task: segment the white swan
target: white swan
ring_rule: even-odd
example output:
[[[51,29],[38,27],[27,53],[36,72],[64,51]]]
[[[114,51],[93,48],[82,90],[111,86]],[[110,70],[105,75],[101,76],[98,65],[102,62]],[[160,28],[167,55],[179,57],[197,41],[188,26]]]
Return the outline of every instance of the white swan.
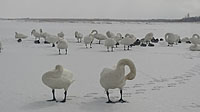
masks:
[[[136,39],[133,35],[131,36],[130,34],[126,34],[125,37],[126,38],[123,38],[120,42],[123,46],[124,44],[124,50],[126,50],[125,47],[128,46],[127,50],[129,50],[130,45],[134,43],[136,40]]]
[[[87,45],[90,44],[90,48],[92,48],[92,46],[91,46],[93,42],[94,38],[92,35],[93,34],[88,34],[90,35],[85,36],[83,42],[84,40],[84,43],[86,47],[87,48],[88,48]]]
[[[143,42],[147,43],[145,44],[150,44],[150,43],[153,38],[153,33],[151,32],[147,34],[146,34]]]
[[[67,52],[64,54],[67,54],[68,45],[67,41],[61,38],[61,39],[58,40],[57,48],[59,49],[59,56],[61,54],[60,51],[60,49],[63,49]]]
[[[106,34],[108,38],[114,38],[115,36],[115,34],[110,31],[107,31]]]
[[[165,36],[165,40],[168,44],[169,47],[169,45],[173,46],[173,45],[177,40],[176,36],[174,35],[176,34],[170,33],[166,33]]]
[[[60,102],[65,102],[66,100],[67,91],[69,87],[72,83],[74,81],[73,78],[73,73],[70,71],[66,69],[65,69],[60,65],[56,65],[55,69],[47,72],[43,74],[42,79],[42,81],[44,84],[52,89],[53,97],[53,99],[51,100],[47,100],[50,101],[56,101],[55,94],[55,89],[63,89],[65,90],[64,95],[65,95],[63,100]]]
[[[136,69],[134,64],[131,60],[127,59],[121,59],[118,63],[116,67],[117,68],[112,69],[108,68],[104,68],[100,75],[100,83],[101,85],[105,90],[107,94],[108,100],[107,104],[108,103],[114,103],[110,100],[109,95],[109,94],[108,90],[111,89],[119,88],[120,90],[121,97],[119,101],[120,102],[125,102],[122,98],[122,90],[125,85],[127,80],[133,80],[135,78],[136,74]],[[130,71],[126,76],[125,73],[125,68],[126,64],[130,69]]]
[[[35,38],[35,43],[40,43],[40,38],[41,36],[39,32],[37,32],[34,28],[31,32],[31,36],[32,34]]]
[[[15,32],[15,38],[19,40],[16,41],[21,42],[23,40],[21,39],[26,39],[28,36],[25,35],[17,32]]]
[[[111,48],[112,53],[113,51],[114,45],[116,45],[116,41],[112,38],[107,38],[105,41],[104,45],[107,47],[107,51],[109,52],[109,48]]]
[[[47,36],[51,34],[46,33],[48,32],[43,32],[42,28],[41,30],[40,28],[40,38],[41,36],[44,40],[44,44],[48,44],[50,43],[46,41]]]
[[[75,33],[75,38],[76,38],[78,43],[81,43],[83,36],[83,34],[77,31]]]
[[[197,45],[200,45],[200,36],[197,34],[193,34],[191,38],[190,39],[190,40],[193,45],[191,45],[189,49],[192,51],[200,51],[200,46]]]
[[[64,34],[65,33],[61,32],[57,34],[57,36],[64,39]]]
[[[54,35],[47,35],[46,40],[47,42],[52,43],[52,47],[55,47],[55,43],[58,42],[59,39],[60,38]]]
[[[114,39],[116,42],[116,49],[118,44],[119,45],[120,40],[124,39],[123,38],[121,33],[117,33],[115,37],[114,35]]]
[[[99,34],[97,30],[92,30],[91,35],[92,33],[92,36],[98,40],[99,40],[99,45],[100,43],[101,40],[106,40],[107,38],[105,35],[101,34]]]

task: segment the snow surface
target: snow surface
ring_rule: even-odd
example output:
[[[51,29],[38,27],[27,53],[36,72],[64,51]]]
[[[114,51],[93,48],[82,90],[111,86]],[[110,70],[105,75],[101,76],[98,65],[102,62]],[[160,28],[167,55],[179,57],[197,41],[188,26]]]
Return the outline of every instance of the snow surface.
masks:
[[[86,49],[84,43],[77,43],[73,32],[78,31],[86,35],[87,35],[94,29],[101,33],[105,33],[109,30],[115,33],[119,32],[123,34],[130,33],[134,34],[138,38],[143,38],[148,32],[153,32],[155,37],[159,38],[163,37],[165,33],[170,32],[178,34],[182,37],[190,37],[195,33],[200,33],[200,24],[196,23],[123,23],[103,24],[81,23],[54,23],[46,22],[42,23],[38,22],[6,21],[0,21],[0,40],[2,43],[3,49],[0,55],[0,112],[32,112],[53,112],[57,111],[62,112],[143,112],[200,112],[200,86],[199,82],[200,78],[200,52],[189,50],[189,44],[183,43],[168,48],[166,42],[160,42],[153,47],[132,47],[130,51],[124,51],[122,45],[114,49],[114,52],[107,52],[106,48],[103,44],[99,45],[97,40],[94,41],[93,48]],[[128,103],[123,103],[109,104],[105,103],[107,99],[104,89],[101,87],[99,82],[100,74],[104,67],[112,67],[116,65],[118,61],[123,58],[129,58],[135,63],[137,71],[136,77],[134,80],[128,81],[124,88],[123,95],[124,99],[128,101]],[[43,84],[41,78],[44,73],[54,68],[56,64],[60,64],[73,72],[75,81],[69,88],[67,99],[66,103],[47,102],[47,100],[52,98],[51,89]],[[65,33],[65,38],[69,43],[68,55],[58,55],[58,49],[45,44],[33,44],[34,37],[29,34],[33,28],[38,31],[41,27],[45,33],[56,34],[61,31]],[[14,37],[14,32],[19,32],[30,36],[19,44]],[[118,89],[110,90],[111,99],[115,101],[119,99],[120,94]],[[64,95],[62,90],[56,90],[56,96],[58,100],[62,100]]]

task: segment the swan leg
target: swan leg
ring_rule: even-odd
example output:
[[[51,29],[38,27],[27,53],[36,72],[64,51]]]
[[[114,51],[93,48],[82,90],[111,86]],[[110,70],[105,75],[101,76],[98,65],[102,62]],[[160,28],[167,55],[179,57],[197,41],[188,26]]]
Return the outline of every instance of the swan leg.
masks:
[[[90,43],[90,48],[92,48],[91,44],[93,43]]]
[[[58,51],[59,51],[59,56],[61,53],[60,52],[60,48]]]
[[[99,39],[99,43],[100,45],[100,41]]]
[[[65,49],[66,53],[65,53],[67,56],[67,49]]]
[[[107,52],[109,52],[109,47],[107,47]]]
[[[124,46],[124,50],[127,50],[125,48],[125,44]]]
[[[124,101],[122,97],[122,90],[120,90],[120,93],[121,97],[119,101],[117,102],[125,103],[128,101]]]
[[[49,100],[46,101],[56,101],[55,95],[55,91],[56,90],[52,89],[53,99]]]
[[[59,101],[63,103],[66,102],[67,91],[65,91],[64,94],[64,99],[61,101]]]
[[[113,51],[114,47],[111,47],[112,51],[111,49],[112,53],[114,50]]]
[[[107,90],[106,92],[108,99],[109,100],[105,103],[115,103],[111,101],[109,96],[109,92]]]
[[[55,47],[55,44],[53,42],[52,47]]]
[[[128,51],[129,49],[129,45],[127,49]]]

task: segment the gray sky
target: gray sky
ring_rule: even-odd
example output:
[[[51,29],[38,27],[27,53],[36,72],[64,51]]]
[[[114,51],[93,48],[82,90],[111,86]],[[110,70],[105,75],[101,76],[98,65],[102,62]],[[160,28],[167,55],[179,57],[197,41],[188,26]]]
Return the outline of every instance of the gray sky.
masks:
[[[130,19],[141,19],[164,18],[180,18],[184,17],[188,12],[192,16],[200,16],[200,0],[0,0],[0,18],[18,18],[19,17],[44,18],[42,17],[49,18],[95,18]]]

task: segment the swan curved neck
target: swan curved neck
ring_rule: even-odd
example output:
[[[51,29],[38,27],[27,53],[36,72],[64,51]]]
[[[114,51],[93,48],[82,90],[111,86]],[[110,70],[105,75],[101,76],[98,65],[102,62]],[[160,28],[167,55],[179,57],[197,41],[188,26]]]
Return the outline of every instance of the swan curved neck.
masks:
[[[200,36],[197,34],[193,34],[192,38],[193,37],[198,37],[196,38],[200,39]]]
[[[92,32],[90,33],[98,34],[98,31],[96,30],[92,30]]]
[[[118,62],[117,67],[117,69],[121,69],[123,67],[124,68],[127,64],[128,68],[129,66],[130,72],[125,76],[126,80],[131,80],[135,78],[136,74],[136,70],[135,66],[131,60],[127,59],[122,59]]]

